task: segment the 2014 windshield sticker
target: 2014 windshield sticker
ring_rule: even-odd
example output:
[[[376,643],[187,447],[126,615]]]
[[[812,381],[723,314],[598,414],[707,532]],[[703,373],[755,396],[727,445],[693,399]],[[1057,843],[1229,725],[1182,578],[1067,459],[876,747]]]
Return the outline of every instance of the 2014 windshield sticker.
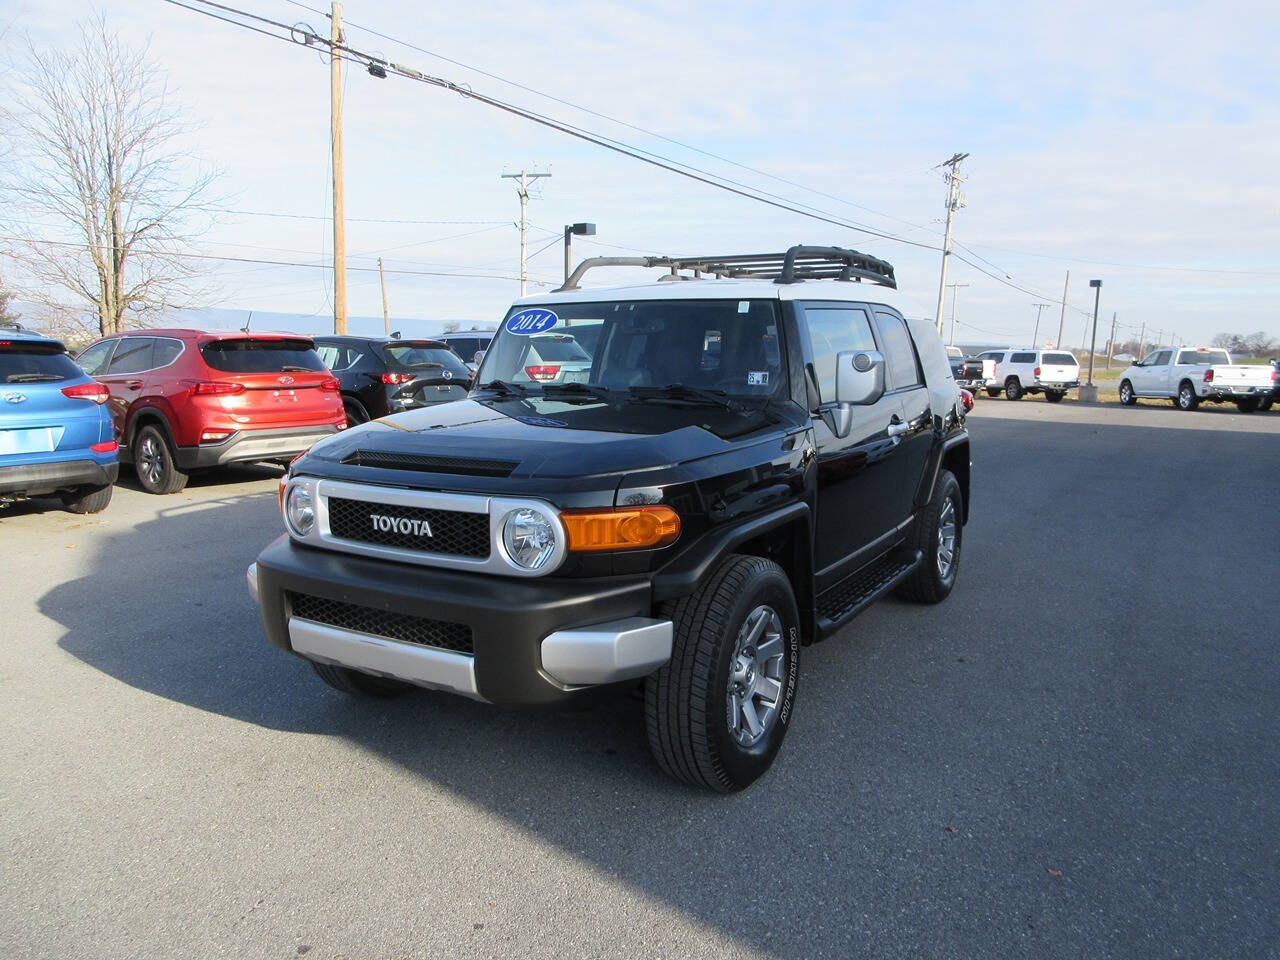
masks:
[[[539,308],[519,311],[507,319],[505,327],[509,333],[522,336],[529,336],[543,333],[555,327],[560,322],[557,314],[549,310]]]
[[[747,376],[747,386],[763,386],[768,385],[769,377],[768,371],[748,371]]]

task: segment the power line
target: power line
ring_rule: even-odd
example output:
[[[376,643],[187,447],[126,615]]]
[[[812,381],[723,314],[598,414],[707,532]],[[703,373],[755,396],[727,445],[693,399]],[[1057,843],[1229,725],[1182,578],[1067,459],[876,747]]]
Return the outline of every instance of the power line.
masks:
[[[166,250],[146,250],[148,255],[274,266],[331,270],[333,266],[323,263],[312,263],[259,258],[239,257]],[[517,276],[507,275],[400,269],[387,269],[385,273],[412,276],[429,276],[508,280],[519,280]],[[0,236],[0,241],[41,244],[86,249],[86,244],[82,243],[8,236]],[[349,266],[347,270],[365,272],[377,272],[379,267]],[[529,278],[542,285],[551,285],[553,281]]]
[[[505,225],[513,222],[509,220],[446,219],[373,218],[346,217],[347,222],[355,222],[387,224],[436,225]],[[332,217],[324,215],[315,215],[268,211],[258,211],[209,206],[202,206],[195,209],[245,216],[291,219],[328,221]]]
[[[537,89],[456,59],[446,56],[413,43],[346,19],[347,26],[454,65],[543,98],[721,162],[834,201],[918,229],[929,230],[929,228],[803,184],[768,172],[613,116]],[[321,16],[327,16],[323,11],[296,0],[285,0],[293,5]]]

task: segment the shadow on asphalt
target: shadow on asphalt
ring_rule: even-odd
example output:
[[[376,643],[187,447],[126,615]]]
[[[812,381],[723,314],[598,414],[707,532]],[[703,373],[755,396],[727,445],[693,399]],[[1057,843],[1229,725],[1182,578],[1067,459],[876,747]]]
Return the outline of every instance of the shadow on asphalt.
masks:
[[[835,640],[804,651],[798,715],[780,761],[765,779],[741,795],[712,798],[664,780],[648,756],[639,702],[627,697],[576,713],[516,713],[426,691],[390,703],[352,701],[326,688],[302,662],[268,646],[246,592],[243,569],[280,527],[271,493],[182,506],[96,541],[96,572],[41,597],[40,612],[63,625],[62,649],[122,683],[197,709],[282,731],[343,738],[515,824],[602,872],[767,955],[849,956],[894,946],[895,955],[1007,956],[1129,953],[1141,943],[1154,955],[1226,955],[1262,940],[1271,888],[1258,852],[1274,848],[1275,818],[1257,815],[1273,801],[1276,667],[1271,645],[1235,644],[1274,623],[1262,594],[1242,592],[1233,570],[1276,571],[1274,509],[1280,450],[1253,443],[1232,476],[1186,484],[1172,467],[1196,458],[1212,464],[1240,450],[1241,437],[1117,426],[1102,442],[1093,424],[974,421],[974,520],[968,528],[960,584],[949,602],[933,609],[883,601]],[[1196,569],[1163,565],[1191,542],[1197,545]],[[1134,564],[1126,530],[1143,528],[1141,563]],[[1229,605],[1238,631],[1225,638],[1217,628]],[[1239,529],[1231,544],[1202,534],[1209,529]],[[1256,522],[1263,502],[1273,509],[1268,523]]]

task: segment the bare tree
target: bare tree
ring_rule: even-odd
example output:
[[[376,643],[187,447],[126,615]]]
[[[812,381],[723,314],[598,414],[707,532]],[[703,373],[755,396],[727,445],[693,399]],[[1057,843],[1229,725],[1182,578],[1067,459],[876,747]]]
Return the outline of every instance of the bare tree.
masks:
[[[5,124],[17,140],[15,163],[4,184],[11,208],[41,223],[42,233],[18,226],[19,239],[9,252],[26,270],[31,299],[48,306],[65,321],[68,316],[93,314],[99,336],[144,323],[153,313],[190,303],[197,292],[192,261],[183,257],[191,240],[209,225],[200,207],[213,177],[180,145],[189,128],[171,102],[165,79],[153,65],[147,48],[128,49],[100,15],[82,24],[79,44],[67,50],[42,49],[27,41]],[[67,310],[67,294],[83,307]]]

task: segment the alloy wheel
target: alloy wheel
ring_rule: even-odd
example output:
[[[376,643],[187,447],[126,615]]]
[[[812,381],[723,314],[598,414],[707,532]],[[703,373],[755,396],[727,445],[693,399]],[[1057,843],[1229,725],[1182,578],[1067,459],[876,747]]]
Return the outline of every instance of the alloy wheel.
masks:
[[[164,470],[162,455],[157,441],[153,436],[149,435],[143,438],[138,455],[137,469],[143,480],[150,486],[159,486]]]
[[[944,581],[950,576],[955,562],[957,529],[955,503],[953,499],[948,498],[939,517],[937,538],[936,559],[939,575]]]
[[[730,666],[727,702],[727,721],[729,730],[740,745],[749,747],[760,741],[774,726],[782,700],[786,663],[782,621],[777,612],[769,605],[759,605],[746,617],[738,633]]]

